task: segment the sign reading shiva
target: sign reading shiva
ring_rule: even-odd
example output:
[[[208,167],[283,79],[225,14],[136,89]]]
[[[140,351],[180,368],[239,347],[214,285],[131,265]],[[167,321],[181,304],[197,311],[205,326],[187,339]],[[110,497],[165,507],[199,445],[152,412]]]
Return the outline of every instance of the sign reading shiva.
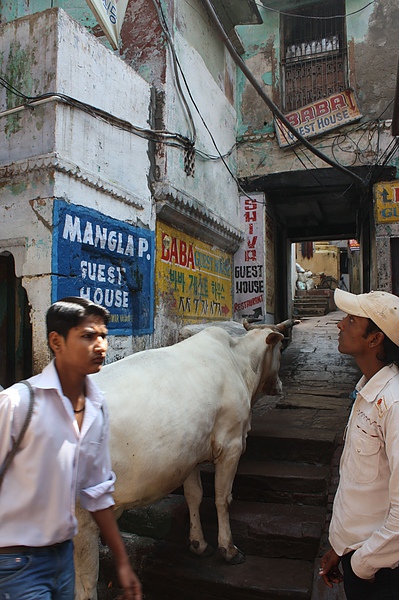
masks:
[[[106,307],[111,312],[111,318],[108,328],[111,335],[141,335],[153,332],[154,280],[154,257],[155,239],[154,232],[134,226],[107,216],[95,210],[69,203],[56,199],[54,202],[53,229],[52,282],[52,301],[68,296],[77,296],[84,297]]]

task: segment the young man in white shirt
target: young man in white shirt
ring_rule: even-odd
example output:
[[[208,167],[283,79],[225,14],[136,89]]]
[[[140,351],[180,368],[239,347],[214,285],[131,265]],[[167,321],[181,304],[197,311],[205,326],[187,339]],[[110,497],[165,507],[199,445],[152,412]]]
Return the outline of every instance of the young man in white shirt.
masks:
[[[329,588],[343,580],[347,600],[398,600],[399,596],[399,370],[399,297],[379,291],[356,295],[337,289],[334,297],[337,307],[348,315],[339,323],[338,351],[353,356],[363,375],[356,387],[356,397],[346,429],[345,443],[340,464],[340,483],[335,497],[329,535],[332,548],[321,559],[320,574]],[[339,568],[340,562],[343,570],[343,578]]]
[[[71,297],[55,302],[48,311],[46,316],[48,341],[55,358],[41,373],[29,379],[35,398],[32,417],[21,444],[6,473],[0,493],[0,597],[15,600],[74,600],[73,536],[78,532],[74,509],[76,500],[91,513],[114,556],[120,584],[124,588],[124,600],[141,600],[141,585],[131,566],[113,514],[113,493],[115,477],[112,471],[108,447],[109,427],[107,410],[100,389],[86,376],[100,371],[106,355],[109,311],[83,298]],[[19,383],[0,393],[0,465],[3,463],[22,427],[28,409],[29,391],[25,384]]]

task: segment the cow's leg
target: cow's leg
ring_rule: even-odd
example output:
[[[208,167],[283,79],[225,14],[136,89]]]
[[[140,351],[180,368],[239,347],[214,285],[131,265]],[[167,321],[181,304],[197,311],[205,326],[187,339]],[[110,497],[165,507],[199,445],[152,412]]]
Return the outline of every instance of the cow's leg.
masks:
[[[98,528],[89,512],[78,506],[76,508],[76,515],[78,522],[78,533],[74,540],[74,559],[76,575],[75,580],[75,600],[97,600],[97,585],[99,562],[99,555],[98,546],[99,532]]]
[[[224,447],[217,459],[215,461],[215,501],[218,518],[218,550],[229,564],[239,564],[245,562],[245,555],[234,545],[231,530],[229,516],[229,508],[232,498],[232,487],[238,464],[242,451],[242,444],[235,444],[234,446],[230,443],[228,447]]]
[[[184,482],[184,493],[188,506],[190,518],[190,530],[189,537],[190,551],[202,557],[208,556],[214,552],[214,549],[208,545],[204,538],[200,518],[200,506],[203,494],[200,473],[200,468],[198,464]]]

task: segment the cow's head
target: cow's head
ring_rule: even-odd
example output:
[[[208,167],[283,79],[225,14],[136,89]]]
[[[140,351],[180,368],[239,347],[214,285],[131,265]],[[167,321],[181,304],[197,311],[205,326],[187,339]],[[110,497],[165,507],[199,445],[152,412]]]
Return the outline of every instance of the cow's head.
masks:
[[[244,327],[248,331],[256,329],[261,330],[265,336],[264,341],[266,345],[266,349],[261,367],[261,373],[258,387],[253,397],[254,400],[259,394],[276,395],[280,394],[282,390],[282,385],[278,374],[280,366],[281,352],[287,343],[289,332],[293,325],[299,321],[287,320],[277,325],[261,324],[243,322]]]

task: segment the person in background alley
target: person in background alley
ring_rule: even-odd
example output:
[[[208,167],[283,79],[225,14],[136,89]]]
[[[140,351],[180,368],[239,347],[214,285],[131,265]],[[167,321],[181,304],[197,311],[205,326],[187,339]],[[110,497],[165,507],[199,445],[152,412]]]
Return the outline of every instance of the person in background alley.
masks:
[[[339,323],[338,351],[353,356],[363,375],[356,387],[356,396],[346,430],[345,442],[340,464],[340,481],[334,502],[329,534],[331,548],[322,558],[319,573],[329,587],[343,580],[347,600],[398,600],[399,596],[399,370],[399,297],[388,293],[379,291],[356,295],[336,288],[334,297],[337,307],[348,315]],[[339,569],[339,562],[342,566],[343,578]]]
[[[77,523],[74,512],[76,498],[91,513],[114,556],[118,575],[126,600],[141,600],[141,585],[131,566],[113,514],[112,499],[115,477],[112,471],[108,447],[109,425],[107,411],[101,392],[87,376],[100,370],[106,355],[109,311],[83,298],[70,297],[56,302],[48,310],[46,320],[49,346],[55,358],[41,373],[29,379],[34,395],[33,413],[19,448],[5,474],[0,493],[0,599],[22,600],[74,600],[73,538],[77,532]],[[0,393],[0,466],[2,465],[22,427],[29,404],[29,389],[24,383],[18,383]]]

